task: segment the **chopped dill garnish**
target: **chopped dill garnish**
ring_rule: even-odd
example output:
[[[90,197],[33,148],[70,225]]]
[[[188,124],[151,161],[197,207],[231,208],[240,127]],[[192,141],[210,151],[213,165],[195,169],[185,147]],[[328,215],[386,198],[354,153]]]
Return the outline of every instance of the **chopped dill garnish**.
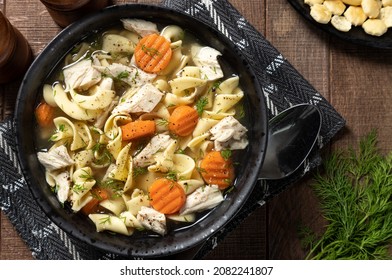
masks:
[[[161,119],[157,121],[157,125],[160,126],[167,126],[169,123],[169,121],[165,119]]]
[[[89,172],[84,169],[81,169],[81,171],[85,174],[81,174],[79,177],[79,178],[87,180],[94,180],[94,179],[93,175],[89,173]]]
[[[171,179],[169,180],[177,181],[177,172],[173,170],[169,171],[166,175],[166,178]]]
[[[123,71],[119,73],[116,78],[119,79],[124,79],[129,77],[130,73],[127,71]]]
[[[146,174],[148,171],[147,167],[137,167],[133,168],[133,171],[132,176],[135,178],[139,176],[140,175]]]
[[[144,45],[142,45],[142,51],[148,55],[152,57],[155,56],[159,56],[160,54],[158,50],[157,49],[148,47]]]
[[[231,158],[232,155],[232,151],[229,149],[225,149],[220,152],[222,156],[226,161]]]
[[[175,151],[175,154],[185,154],[185,151],[183,149],[179,148],[179,149]]]
[[[210,91],[215,92],[218,88],[219,90],[220,84],[223,82],[219,81],[216,81],[212,86],[210,90]]]
[[[111,223],[111,217],[112,216],[108,215],[107,216],[100,219],[99,218],[100,224]]]
[[[82,184],[74,184],[72,188],[73,191],[77,194],[78,194],[86,190],[86,187]]]
[[[113,199],[114,198],[121,197],[122,193],[123,195],[124,182],[114,179],[110,178],[102,181],[99,184],[100,187],[105,188],[111,190],[112,194],[111,198]]]
[[[205,97],[201,98],[196,102],[196,109],[199,115],[200,116],[201,116],[205,108],[208,104],[208,99]]]

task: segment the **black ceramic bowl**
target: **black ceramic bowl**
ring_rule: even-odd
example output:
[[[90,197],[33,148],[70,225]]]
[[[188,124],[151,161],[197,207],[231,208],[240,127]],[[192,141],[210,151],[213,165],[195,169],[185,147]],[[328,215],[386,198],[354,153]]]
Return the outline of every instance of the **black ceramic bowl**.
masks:
[[[17,135],[17,145],[19,158],[25,178],[34,197],[48,217],[68,234],[98,249],[125,256],[149,258],[163,257],[189,249],[206,240],[229,222],[246,202],[257,180],[257,175],[264,158],[264,151],[266,146],[267,114],[262,92],[248,64],[232,43],[220,33],[193,18],[188,15],[158,6],[138,5],[129,4],[109,7],[103,11],[74,24],[63,30],[42,52],[33,63],[23,80],[18,96],[15,116]],[[128,237],[106,233],[97,233],[94,224],[89,222],[88,218],[79,214],[75,214],[60,205],[57,199],[46,184],[44,170],[37,160],[34,132],[36,124],[34,117],[34,109],[40,98],[42,84],[57,64],[63,61],[65,55],[79,42],[85,38],[101,30],[119,23],[121,18],[139,18],[165,24],[175,24],[192,33],[205,44],[215,48],[223,54],[223,60],[229,63],[234,70],[240,77],[241,86],[246,94],[245,103],[246,117],[248,124],[250,143],[238,167],[236,183],[236,190],[228,194],[223,202],[202,219],[190,227],[170,232],[164,237],[140,234]]]

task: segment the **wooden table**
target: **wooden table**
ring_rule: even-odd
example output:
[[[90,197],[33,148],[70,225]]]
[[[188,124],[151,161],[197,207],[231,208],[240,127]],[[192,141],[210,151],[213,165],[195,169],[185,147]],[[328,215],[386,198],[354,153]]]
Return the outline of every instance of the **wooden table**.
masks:
[[[290,5],[286,0],[231,0],[231,2],[289,61],[343,116],[347,122],[346,128],[338,134],[326,151],[357,144],[360,137],[374,128],[378,129],[379,145],[383,152],[391,151],[392,145],[392,63],[392,50],[380,50],[354,45],[329,36],[304,20]],[[311,178],[301,181],[270,201],[251,215],[237,228],[212,252],[205,257],[209,259],[303,259],[305,254],[298,236],[298,226],[305,225],[321,233],[325,224],[320,214],[318,203],[310,186]],[[28,40],[35,55],[39,54],[44,47],[61,29],[54,24],[45,8],[39,0],[0,0],[0,8],[3,12]],[[32,259],[31,252],[15,230],[4,213],[1,213],[0,259]],[[0,119],[12,115],[20,80],[13,83],[0,86]],[[119,0],[114,3],[159,3],[159,0],[131,1]]]

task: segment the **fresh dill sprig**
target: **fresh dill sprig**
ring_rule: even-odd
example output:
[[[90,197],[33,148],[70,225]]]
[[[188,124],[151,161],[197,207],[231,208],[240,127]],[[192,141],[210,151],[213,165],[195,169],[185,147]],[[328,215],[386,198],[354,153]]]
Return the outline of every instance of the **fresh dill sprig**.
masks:
[[[375,129],[361,139],[358,150],[351,149],[332,153],[324,162],[324,169],[316,173],[314,189],[321,202],[321,207],[328,224],[325,232],[321,238],[311,246],[307,259],[353,259],[357,260],[384,259],[392,258],[389,252],[392,240],[392,153],[382,156],[377,146],[377,134]]]
[[[208,99],[205,97],[201,98],[196,102],[196,109],[198,113],[198,114],[200,117],[203,113],[205,108],[208,104]]]

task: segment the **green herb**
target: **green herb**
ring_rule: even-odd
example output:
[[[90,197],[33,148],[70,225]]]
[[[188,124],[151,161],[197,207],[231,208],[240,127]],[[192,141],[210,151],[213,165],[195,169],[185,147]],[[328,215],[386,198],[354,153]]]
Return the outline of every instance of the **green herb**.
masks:
[[[85,174],[83,174],[79,175],[79,178],[87,180],[94,180],[94,179],[93,175],[88,172],[87,170],[83,169],[80,170]]]
[[[160,126],[167,126],[169,123],[169,121],[165,119],[160,119],[157,121],[157,125]]]
[[[140,175],[146,174],[148,171],[149,170],[145,167],[137,167],[133,168],[133,171],[132,176],[135,178]]]
[[[232,151],[230,149],[227,149],[223,150],[220,152],[223,158],[227,161],[232,155]]]
[[[183,185],[185,192],[188,193],[190,186],[188,182],[185,182]]]
[[[243,104],[239,105],[238,110],[238,115],[237,119],[241,119],[245,117],[245,110],[243,105],[241,105]]]
[[[175,154],[185,154],[185,151],[183,149],[179,148],[179,149],[175,151]]]
[[[94,159],[94,163],[98,165],[103,165],[109,163],[113,160],[113,157],[109,150],[107,149],[106,145],[98,142],[92,147],[92,151],[95,153],[98,153],[98,156]]]
[[[213,92],[214,92],[218,89],[220,88],[220,84],[223,82],[219,81],[216,81],[212,86],[210,90]]]
[[[177,172],[172,170],[170,171],[166,174],[166,178],[174,181],[177,181]]]
[[[196,109],[199,115],[200,116],[201,116],[205,108],[208,104],[208,99],[206,97],[202,97],[204,98],[200,98],[197,102],[196,105]]]
[[[121,181],[115,179],[109,178],[110,179],[105,179],[105,180],[100,182],[99,185],[103,188],[105,188],[111,190],[112,196],[111,194],[111,199],[114,199],[120,197],[123,193],[124,183]]]
[[[65,132],[67,129],[65,125],[64,124],[60,124],[58,130],[62,132]]]
[[[124,79],[129,77],[130,73],[127,71],[123,71],[119,73],[116,78],[119,79]]]
[[[49,141],[57,141],[55,140],[59,137],[55,134],[53,134],[49,139]]]
[[[137,82],[137,78],[139,75],[139,70],[137,69],[135,74],[133,78],[132,76],[132,82],[136,84]]]
[[[157,49],[148,47],[144,45],[142,45],[142,51],[148,55],[152,57],[156,55],[158,55],[156,56],[160,55],[159,51]]]
[[[106,215],[108,216],[99,219],[100,223],[100,224],[111,223],[111,217],[110,215]]]
[[[76,194],[78,194],[85,191],[86,190],[86,186],[85,188],[84,184],[75,184],[72,189]]]
[[[324,217],[329,222],[324,234],[317,243],[312,244],[307,259],[387,259],[391,258],[389,251],[392,240],[392,153],[383,156],[377,148],[377,133],[373,131],[361,139],[358,150],[351,149],[332,153],[325,161],[324,170],[320,170],[316,175],[314,187],[316,193],[320,199]]]
[[[225,194],[231,193],[231,192],[235,191],[235,186],[233,185],[229,187],[230,188],[225,189]]]

